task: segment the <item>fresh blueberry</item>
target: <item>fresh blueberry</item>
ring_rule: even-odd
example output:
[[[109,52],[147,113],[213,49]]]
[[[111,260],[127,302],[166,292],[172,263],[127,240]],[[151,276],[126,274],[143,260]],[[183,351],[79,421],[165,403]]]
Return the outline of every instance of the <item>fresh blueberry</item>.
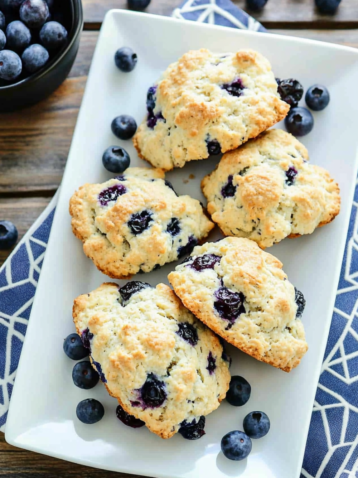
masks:
[[[89,328],[86,328],[81,334],[81,338],[83,346],[91,352],[91,340],[93,339],[93,335],[89,330]]]
[[[306,93],[305,100],[308,107],[315,111],[320,111],[326,108],[330,100],[330,96],[328,91],[326,87],[322,85],[316,84],[308,89]]]
[[[138,235],[142,233],[147,229],[148,229],[150,225],[153,221],[152,214],[145,210],[141,212],[133,214],[128,222],[128,225],[133,235]]]
[[[166,231],[173,236],[175,236],[179,234],[181,230],[180,223],[178,219],[176,218],[172,218],[168,224]]]
[[[297,108],[292,108],[285,119],[285,124],[288,131],[295,136],[302,136],[306,135],[312,131],[314,124],[314,120],[312,115],[310,111],[303,107],[295,107]]]
[[[297,106],[303,95],[304,91],[303,87],[299,81],[291,78],[289,79],[281,79],[275,78],[278,85],[278,92],[280,96],[282,101],[286,102],[292,108]]]
[[[208,364],[206,368],[208,371],[210,375],[212,375],[217,367],[216,364],[216,358],[213,356],[211,350],[207,358]]]
[[[21,4],[20,11],[20,19],[30,28],[39,28],[43,26],[48,18],[49,14],[49,9],[47,4],[45,0],[26,0]]]
[[[198,244],[198,240],[193,236],[190,236],[187,244],[178,248],[178,259],[182,258],[183,256],[191,253],[196,245]]]
[[[6,37],[4,32],[0,29],[0,50],[3,50],[5,48],[6,42]]]
[[[247,0],[247,7],[251,10],[256,11],[260,10],[266,5],[267,1],[268,0]]]
[[[157,408],[161,406],[167,398],[167,394],[165,388],[165,382],[161,381],[151,372],[147,377],[146,381],[140,390],[140,396],[143,403],[143,408]]]
[[[135,67],[137,63],[138,59],[137,54],[133,52],[132,48],[127,47],[123,47],[119,49],[118,49],[115,54],[115,63],[118,69],[122,71],[123,72],[131,72]]]
[[[239,376],[232,376],[230,383],[229,389],[226,396],[226,399],[230,405],[237,406],[242,406],[246,404],[250,397],[251,393],[251,386],[243,377]]]
[[[18,233],[17,229],[14,224],[9,221],[4,220],[0,222],[0,250],[8,249],[14,246],[18,238]],[[1,76],[1,56],[0,57],[0,78]],[[0,54],[1,55],[1,51]]]
[[[207,148],[209,155],[217,155],[221,153],[221,147],[220,143],[216,140],[208,140],[206,141],[207,145]]]
[[[146,288],[151,287],[150,284],[144,282],[136,281],[131,281],[126,284],[120,288],[119,289],[119,293],[122,299],[124,305],[128,302],[133,295]]]
[[[199,256],[194,259],[189,265],[190,267],[199,272],[206,269],[214,269],[214,266],[221,261],[221,257],[214,254],[204,254],[206,255]]]
[[[174,192],[177,197],[178,195],[174,189],[174,188],[171,182],[165,179],[164,181],[166,186],[170,188]]]
[[[119,420],[124,424],[132,428],[139,428],[144,426],[145,424],[146,423],[130,414],[128,414],[119,404],[116,409],[116,415]]]
[[[254,439],[258,439],[263,437],[269,432],[270,428],[270,421],[267,415],[263,412],[255,411],[248,414],[245,418],[243,424],[244,429],[246,434],[250,437]]]
[[[190,440],[196,440],[201,438],[205,433],[204,429],[205,425],[205,416],[201,416],[198,421],[195,419],[191,422],[188,423],[186,420],[183,421],[178,431],[183,437],[184,438]]]
[[[105,413],[103,405],[98,401],[94,399],[85,399],[80,402],[77,406],[76,411],[77,418],[82,422],[86,424],[92,424],[96,423],[102,419]]]
[[[250,454],[252,447],[252,443],[250,438],[246,434],[241,431],[231,431],[224,436],[221,441],[221,449],[225,457],[231,460],[240,461],[246,458]]]
[[[298,173],[297,169],[295,167],[291,166],[290,166],[288,170],[285,172],[286,176],[286,184],[289,186],[293,185],[295,178]]]
[[[70,359],[75,360],[81,360],[89,355],[89,350],[85,348],[79,335],[75,333],[72,333],[64,340],[63,349],[65,353]]]
[[[24,68],[30,73],[34,73],[41,68],[46,64],[49,58],[49,54],[47,50],[42,46],[38,44],[33,44],[24,51],[22,55],[22,59]]]
[[[126,150],[119,146],[111,146],[106,149],[103,155],[102,160],[103,166],[109,171],[113,173],[122,173],[129,167],[130,163],[130,157]]]
[[[117,200],[119,196],[123,195],[127,191],[125,186],[121,184],[114,184],[114,185],[100,192],[98,196],[99,203],[103,206],[107,206],[110,202],[113,202]]]
[[[74,384],[78,387],[82,389],[90,389],[96,386],[99,380],[99,374],[94,370],[89,361],[84,361],[76,364],[75,365],[72,372],[72,377]]]
[[[134,10],[142,10],[146,8],[147,8],[151,1],[152,0],[128,0],[128,8]]]
[[[315,3],[320,13],[325,14],[334,14],[337,10],[341,1],[342,0],[315,0]]]
[[[231,291],[231,290],[225,287],[220,287],[215,293],[214,307],[222,319],[229,321],[232,324],[241,314],[246,312],[244,304],[245,297],[243,293],[239,292],[239,293]]]
[[[5,27],[6,23],[5,16],[2,12],[1,10],[0,13],[0,30],[1,30],[5,31]]]
[[[20,53],[30,45],[31,39],[31,32],[25,24],[18,20],[8,23],[6,30],[7,44],[7,48],[8,48],[15,52]]]
[[[240,97],[243,93],[243,91],[245,88],[241,79],[237,78],[234,82],[228,84],[224,84],[220,87],[229,93],[229,94],[236,97]]]
[[[228,181],[226,185],[222,187],[221,192],[222,196],[225,198],[231,197],[235,196],[236,191],[236,187],[237,186],[233,185],[233,175],[229,175],[228,177]]]
[[[107,383],[107,380],[102,370],[102,368],[99,362],[96,362],[92,357],[92,364],[95,368],[96,369],[98,374],[100,378],[103,383]]]
[[[302,292],[300,291],[295,287],[295,301],[297,305],[297,310],[296,317],[299,318],[301,317],[304,311],[306,303],[306,301]]]
[[[112,133],[120,139],[125,140],[132,138],[136,132],[137,126],[136,122],[134,118],[128,115],[120,115],[113,120],[111,125]]]
[[[40,39],[45,48],[49,50],[55,50],[61,47],[66,44],[67,40],[68,33],[64,26],[59,23],[55,21],[50,21],[43,26],[40,31]]]
[[[187,342],[191,345],[195,346],[199,340],[197,331],[195,327],[191,324],[186,322],[180,322],[178,325],[178,329],[176,333]]]

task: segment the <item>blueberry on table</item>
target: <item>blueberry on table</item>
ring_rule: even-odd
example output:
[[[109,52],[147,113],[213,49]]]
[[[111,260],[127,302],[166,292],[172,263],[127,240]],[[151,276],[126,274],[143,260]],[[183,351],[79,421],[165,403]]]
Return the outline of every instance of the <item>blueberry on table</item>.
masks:
[[[314,124],[314,119],[310,111],[303,107],[296,107],[292,108],[285,119],[285,124],[288,132],[296,136],[302,136],[306,135],[312,131]]]
[[[2,12],[1,10],[0,12],[0,30],[5,30],[6,21],[5,20],[5,16]]]
[[[16,20],[10,23],[9,23],[6,29],[7,44],[7,48],[19,53],[29,46],[32,38],[31,33],[28,27],[22,22],[18,20]]]
[[[90,361],[82,361],[84,362],[79,362],[74,365],[72,373],[72,377],[74,384],[78,387],[82,389],[90,389],[96,386],[99,380],[99,375],[96,370],[92,367]]]
[[[22,55],[22,60],[24,68],[30,73],[33,73],[37,71],[45,65],[49,59],[49,54],[47,50],[41,45],[37,44],[33,44],[24,51]]]
[[[128,8],[134,10],[142,10],[146,8],[147,8],[151,1],[152,0],[128,0]]]
[[[330,96],[328,91],[326,87],[322,85],[316,84],[308,88],[305,98],[306,103],[309,108],[315,111],[320,111],[326,108],[330,100]]]
[[[137,125],[135,119],[128,115],[120,115],[113,120],[111,124],[111,128],[114,135],[120,139],[125,140],[129,139],[133,137],[137,129]]]
[[[341,2],[341,0],[315,0],[315,3],[317,8],[320,13],[327,14],[333,14],[337,11],[338,7]]]
[[[286,102],[288,104],[292,107],[297,107],[299,102],[303,95],[304,91],[303,87],[299,81],[292,78],[288,79],[281,79],[275,78],[278,85],[278,92],[280,96],[282,101]]]
[[[249,383],[243,377],[239,376],[232,376],[230,383],[229,389],[226,396],[226,399],[230,405],[237,406],[241,406],[245,405],[248,401],[250,397],[251,393],[251,387]]]
[[[130,157],[126,150],[119,146],[111,146],[105,151],[102,158],[103,166],[109,171],[113,173],[122,173],[129,167],[130,163]]]
[[[50,21],[44,25],[41,29],[39,34],[41,42],[46,49],[51,50],[59,49],[61,47],[66,44],[67,40],[68,33],[66,29],[59,23],[55,21]]]
[[[178,431],[183,437],[184,438],[190,440],[196,440],[201,438],[205,433],[204,429],[205,425],[205,416],[201,416],[198,421],[195,419],[191,422],[188,423],[185,419],[181,424],[181,426]]]
[[[248,414],[245,418],[243,424],[244,429],[247,435],[253,439],[258,439],[263,437],[269,432],[270,428],[270,421],[267,415],[263,412],[255,411]]]
[[[240,461],[246,458],[250,454],[252,447],[252,443],[250,438],[246,434],[241,431],[231,431],[224,436],[221,441],[221,449],[225,457],[231,460]]]
[[[0,32],[0,50],[3,50],[6,44],[6,38],[5,34],[1,29]]]
[[[65,353],[70,359],[75,360],[81,360],[89,355],[89,350],[83,346],[82,341],[80,337],[77,333],[71,333],[64,341],[63,348]]]
[[[116,409],[116,415],[119,420],[124,424],[132,428],[139,428],[144,426],[145,422],[127,413],[121,406],[122,405],[118,405]]]
[[[76,411],[77,418],[82,422],[86,424],[92,424],[96,423],[102,419],[104,415],[104,408],[102,404],[98,401],[94,399],[85,399],[80,402],[77,406]]]
[[[137,54],[133,52],[132,48],[127,47],[123,47],[119,49],[118,49],[115,54],[115,63],[118,69],[122,71],[123,72],[131,72],[135,67],[137,63],[138,59]]]
[[[14,224],[9,221],[3,220],[4,221],[0,221],[0,250],[3,250],[8,249],[15,245],[16,242],[18,237],[18,232]],[[1,76],[1,65],[0,67],[0,78]],[[1,64],[1,57],[0,59],[0,66]],[[0,56],[1,54],[3,52],[0,52]]]
[[[21,4],[20,11],[20,19],[30,28],[39,28],[44,25],[49,15],[49,10],[48,5],[45,0],[26,0]]]
[[[247,7],[251,10],[256,11],[260,10],[266,5],[267,1],[268,0],[247,0]]]

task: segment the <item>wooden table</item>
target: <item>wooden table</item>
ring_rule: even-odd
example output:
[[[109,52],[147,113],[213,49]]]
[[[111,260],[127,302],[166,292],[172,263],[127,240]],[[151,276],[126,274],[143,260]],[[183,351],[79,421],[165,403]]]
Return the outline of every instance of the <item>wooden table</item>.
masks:
[[[60,184],[87,78],[88,72],[102,19],[108,10],[114,8],[126,8],[126,0],[83,0],[85,24],[77,59],[67,80],[51,97],[35,106],[17,113],[0,115],[0,219],[8,219],[15,223],[19,231],[20,239],[50,201]],[[269,0],[264,10],[254,16],[267,28],[275,33],[291,35],[343,44],[358,48],[358,0],[343,0],[336,16],[326,16],[318,14],[314,7],[314,0]],[[0,476],[23,478],[53,477],[90,478],[130,477],[134,475],[112,473],[80,466],[12,447],[5,442],[4,435],[0,433]],[[153,0],[147,11],[154,14],[171,15],[172,9],[181,4],[182,0]],[[0,251],[0,265],[4,262],[11,251]],[[235,4],[245,10],[245,0],[234,0]]]

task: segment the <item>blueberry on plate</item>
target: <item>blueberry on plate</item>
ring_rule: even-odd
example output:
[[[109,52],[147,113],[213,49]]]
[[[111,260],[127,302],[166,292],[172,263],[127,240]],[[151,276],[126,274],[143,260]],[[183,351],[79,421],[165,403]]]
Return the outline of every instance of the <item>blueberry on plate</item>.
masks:
[[[37,44],[33,44],[24,51],[22,55],[22,60],[24,68],[30,73],[34,73],[40,69],[46,64],[49,59],[49,54],[47,50],[41,45]]]
[[[4,32],[0,29],[0,50],[3,50],[6,44],[6,37]]]
[[[251,10],[256,11],[260,10],[266,5],[267,1],[268,0],[247,0],[247,7]]]
[[[18,20],[8,23],[6,30],[7,44],[7,48],[12,50],[12,51],[20,53],[26,48],[30,45],[31,39],[31,33],[29,29],[25,24]]]
[[[5,221],[0,221],[0,250],[8,249],[15,245],[16,242],[18,237],[18,232],[14,224],[9,221],[3,220]],[[1,63],[1,53],[3,52],[0,52],[0,65]],[[1,76],[1,65],[0,67],[0,78]]]
[[[244,429],[247,435],[253,439],[258,439],[263,437],[269,432],[270,428],[270,421],[267,415],[263,412],[255,411],[248,414],[245,418],[243,424]]]
[[[320,13],[327,14],[333,14],[337,11],[338,7],[341,2],[341,0],[315,0],[315,2],[316,6]]]
[[[6,21],[5,20],[5,16],[0,10],[0,30],[5,30]]]
[[[299,102],[303,95],[304,91],[303,87],[299,81],[292,78],[288,79],[281,79],[275,78],[278,85],[278,92],[281,98],[281,100],[289,104],[291,108],[293,107],[297,107]]]
[[[127,47],[123,47],[119,49],[118,49],[115,54],[115,63],[118,69],[122,71],[123,72],[131,72],[135,67],[137,63],[138,59],[137,54],[133,52],[132,48]]]
[[[102,404],[98,401],[94,399],[85,399],[80,402],[77,406],[76,411],[77,418],[82,422],[86,424],[93,424],[99,421],[103,418],[104,414],[104,408]]]
[[[231,460],[240,461],[246,458],[250,454],[252,447],[252,443],[250,438],[244,432],[240,431],[231,431],[224,436],[221,441],[221,449],[225,457]]]
[[[41,29],[39,34],[41,42],[46,49],[51,50],[59,49],[61,47],[66,44],[67,40],[68,33],[64,26],[59,23],[55,21],[50,21],[44,25]]]
[[[314,124],[314,119],[310,111],[303,107],[296,107],[292,108],[285,119],[285,124],[288,132],[296,136],[302,136],[306,135],[312,131]]]
[[[111,146],[105,151],[102,158],[103,166],[109,171],[113,173],[122,173],[129,167],[130,161],[130,157],[126,150],[119,146]]]
[[[92,367],[90,361],[82,361],[84,362],[79,362],[74,365],[72,373],[72,377],[74,384],[78,387],[82,389],[90,389],[96,386],[99,380],[99,375],[96,370]]]
[[[226,399],[230,405],[237,406],[242,406],[247,403],[250,397],[251,393],[251,386],[243,377],[239,376],[232,376],[230,383],[229,389],[226,396]]]
[[[194,419],[193,421],[188,423],[186,420],[183,421],[178,431],[183,437],[184,438],[190,440],[196,440],[201,438],[205,433],[204,429],[205,425],[205,416],[201,416],[198,420]]]
[[[45,0],[26,0],[21,4],[20,11],[20,19],[30,28],[39,28],[44,25],[49,15],[49,10],[48,5]]]
[[[120,139],[125,140],[129,139],[133,137],[137,129],[137,125],[135,119],[128,115],[120,115],[113,120],[111,124],[111,128],[114,135]]]
[[[65,353],[70,359],[75,360],[81,360],[89,355],[89,350],[84,347],[80,336],[76,333],[71,333],[64,341],[63,348]]]
[[[306,93],[305,99],[307,106],[311,109],[315,111],[320,111],[326,108],[330,100],[330,96],[328,91],[326,87],[322,85],[316,84],[308,89]]]
[[[124,424],[132,428],[139,428],[145,426],[145,422],[127,413],[121,406],[122,405],[118,405],[116,409],[116,415],[119,420]]]
[[[128,0],[128,8],[134,10],[142,10],[146,8],[147,8],[151,1],[152,0]]]

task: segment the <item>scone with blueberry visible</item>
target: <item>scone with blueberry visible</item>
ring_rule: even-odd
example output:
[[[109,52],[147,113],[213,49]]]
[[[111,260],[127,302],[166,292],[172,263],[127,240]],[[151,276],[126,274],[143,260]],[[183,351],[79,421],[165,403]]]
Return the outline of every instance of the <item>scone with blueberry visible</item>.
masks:
[[[143,282],[133,281],[120,288],[115,284],[107,282],[91,293],[79,296],[74,302],[73,316],[77,331],[86,347],[90,349],[90,357],[109,393],[116,398],[125,412],[145,422],[150,431],[164,438],[169,438],[179,431],[185,438],[193,439],[200,438],[204,433],[205,416],[215,410],[226,395],[230,383],[229,365],[218,337],[187,310],[168,285],[160,284],[155,288]]]
[[[287,237],[297,237],[301,235],[313,233],[315,229],[331,222],[340,213],[340,193],[338,185],[324,168],[308,163],[308,151],[294,136],[281,130],[273,129],[250,141],[238,149],[224,155],[215,170],[202,180],[202,190],[208,201],[207,207],[212,219],[226,236],[246,237],[258,243],[262,248],[269,247]]]
[[[177,196],[169,182],[165,180],[163,171],[158,169],[128,168],[123,175],[102,184],[85,184],[72,197],[70,203],[70,213],[72,217],[72,228],[74,233],[83,243],[84,252],[94,263],[100,271],[113,278],[126,278],[141,271],[148,272],[165,264],[174,261],[191,252],[194,246],[201,240],[206,237],[214,225],[205,215],[200,202],[188,196]]]
[[[277,84],[269,61],[259,53],[251,50],[241,50],[235,53],[219,54],[203,49],[184,54],[178,61],[170,65],[156,84],[149,88],[147,96],[147,116],[138,129],[133,141],[139,155],[154,166],[167,170],[182,166],[189,161],[207,158],[211,155],[235,149],[249,139],[257,136],[263,131],[285,118],[289,110],[289,105],[281,100],[277,90]]]
[[[168,278],[176,293],[183,303],[193,314],[224,339],[244,352],[259,360],[288,372],[299,364],[307,349],[303,324],[299,318],[302,314],[305,304],[304,296],[288,280],[282,269],[282,263],[275,257],[261,250],[256,243],[247,239],[230,237],[215,243],[207,243],[194,249],[187,261],[176,267],[175,271],[169,274]]]

